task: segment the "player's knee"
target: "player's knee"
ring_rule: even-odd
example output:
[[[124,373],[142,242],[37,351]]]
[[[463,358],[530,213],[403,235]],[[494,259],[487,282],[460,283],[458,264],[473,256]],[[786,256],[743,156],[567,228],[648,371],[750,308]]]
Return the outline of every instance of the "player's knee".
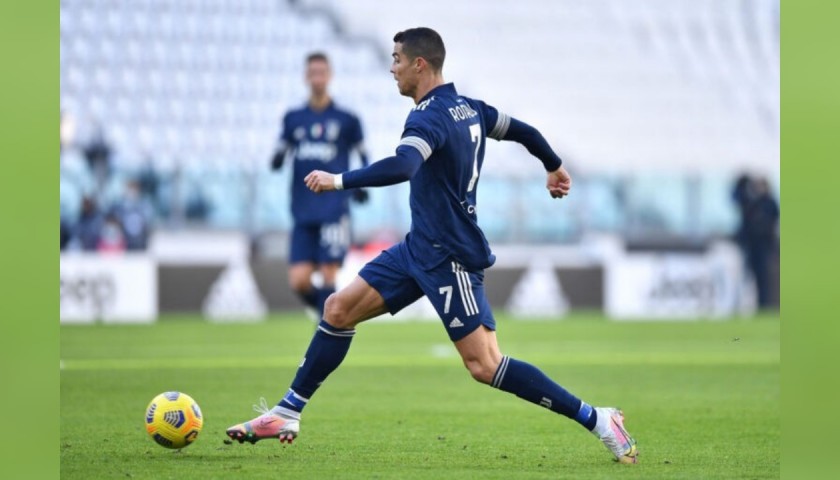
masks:
[[[466,367],[473,379],[481,383],[487,384],[491,383],[496,370],[496,366],[491,364],[488,362],[481,359],[466,359],[464,362]]]
[[[293,273],[289,274],[289,281],[291,289],[296,292],[303,293],[309,292],[312,287],[310,280],[309,275],[304,275]]]
[[[355,326],[349,314],[349,305],[343,300],[339,294],[333,292],[327,299],[324,306],[324,320],[333,327],[340,328],[352,328]]]

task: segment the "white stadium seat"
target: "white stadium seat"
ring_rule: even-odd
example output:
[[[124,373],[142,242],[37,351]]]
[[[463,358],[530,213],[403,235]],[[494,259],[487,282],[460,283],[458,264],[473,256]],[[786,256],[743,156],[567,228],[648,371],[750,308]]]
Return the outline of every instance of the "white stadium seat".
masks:
[[[593,214],[591,218],[565,217],[546,227],[539,226],[539,213],[524,219],[522,234],[539,238],[555,235],[574,237],[582,229],[620,229],[630,222],[615,199],[615,185],[604,174],[630,178],[643,171],[666,176],[698,175],[709,169],[721,173],[715,178],[703,177],[698,190],[717,197],[726,193],[727,182],[735,172],[745,168],[779,179],[779,0],[757,0],[752,2],[669,0],[541,0],[466,2],[434,0],[413,3],[410,23],[403,8],[376,0],[241,0],[133,0],[129,2],[67,0],[60,3],[60,47],[62,106],[72,105],[78,118],[107,119],[116,150],[151,152],[171,165],[225,164],[262,175],[275,143],[281,112],[304,102],[303,58],[311,50],[323,50],[332,56],[335,72],[333,92],[337,101],[361,115],[372,158],[391,155],[412,102],[398,96],[389,68],[392,35],[399,29],[426,23],[440,31],[449,48],[445,74],[465,94],[481,98],[538,127],[577,171],[586,186],[578,207]],[[494,144],[488,149],[485,182],[499,194],[484,196],[489,205],[502,206],[513,198],[533,195],[509,177],[537,178],[541,171],[522,148]],[[287,227],[286,205],[274,193],[258,200],[256,216],[267,227]],[[703,228],[719,232],[734,225],[724,197],[701,209]],[[637,220],[654,222],[657,214],[668,228],[685,230],[689,208],[675,200],[652,217],[639,213]],[[365,221],[366,229],[386,226],[392,201],[364,206],[383,222]],[[221,180],[208,189],[215,200],[230,195],[230,205],[241,205],[242,188],[225,189]],[[229,227],[245,215],[226,208],[214,218]],[[124,154],[118,167],[130,170],[139,167],[143,155]],[[501,225],[487,224],[489,235],[508,239],[512,234]],[[633,198],[641,204],[661,204],[661,198]],[[681,182],[673,182],[677,199],[684,194]],[[263,186],[276,182],[263,178]]]

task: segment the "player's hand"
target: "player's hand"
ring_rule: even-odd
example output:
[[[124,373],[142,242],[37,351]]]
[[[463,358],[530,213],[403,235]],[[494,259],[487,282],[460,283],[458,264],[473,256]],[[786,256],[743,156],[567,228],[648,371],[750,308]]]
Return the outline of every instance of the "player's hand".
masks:
[[[369,193],[364,189],[355,189],[352,193],[352,197],[353,201],[359,204],[364,204],[368,202],[369,198]]]
[[[561,166],[557,170],[548,173],[546,187],[553,198],[562,198],[569,194],[572,182],[571,177],[565,169]]]
[[[272,158],[271,165],[271,170],[275,171],[280,169],[284,163],[285,157],[286,152],[282,150],[277,150],[274,154]]]
[[[307,187],[313,192],[318,193],[326,192],[335,190],[334,175],[330,173],[318,170],[310,172],[305,178],[304,181]]]

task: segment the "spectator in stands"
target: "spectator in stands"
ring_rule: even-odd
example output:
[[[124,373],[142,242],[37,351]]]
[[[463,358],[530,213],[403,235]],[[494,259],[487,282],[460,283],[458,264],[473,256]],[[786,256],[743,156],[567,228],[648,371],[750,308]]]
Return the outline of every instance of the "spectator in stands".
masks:
[[[212,210],[213,206],[207,196],[200,184],[196,184],[189,189],[185,204],[185,216],[187,220],[191,222],[202,223],[206,222]]]
[[[129,180],[126,184],[124,197],[112,208],[111,214],[120,227],[124,238],[126,250],[146,250],[151,229],[152,213],[152,208],[146,199],[142,196],[139,182],[135,180]]]
[[[120,253],[126,251],[126,240],[120,223],[116,216],[109,214],[105,219],[99,237],[96,250],[101,253]]]
[[[76,237],[82,250],[87,251],[93,251],[97,250],[104,222],[104,218],[94,198],[90,196],[85,196],[82,200],[82,204],[79,219],[75,226],[74,231]]]
[[[737,177],[732,193],[732,199],[738,209],[739,217],[739,223],[735,235],[735,240],[746,256],[746,227],[745,223],[746,217],[746,211],[752,196],[753,182],[751,176],[747,173],[742,173]]]
[[[748,267],[755,281],[757,292],[758,305],[760,309],[770,308],[770,265],[777,248],[778,223],[780,215],[778,202],[774,199],[770,191],[769,183],[766,178],[751,179],[751,193],[745,209],[743,218],[745,251]]]
[[[282,121],[282,131],[271,165],[272,171],[281,168],[287,155],[293,152],[291,206],[293,218],[295,223],[291,234],[289,281],[293,289],[307,305],[318,310],[319,318],[323,317],[323,309],[326,298],[335,291],[336,276],[350,245],[349,198],[361,203],[367,202],[367,192],[363,190],[344,192],[328,197],[321,197],[307,189],[303,179],[311,172],[317,170],[339,173],[350,169],[350,153],[357,153],[363,167],[368,165],[368,160],[362,144],[363,138],[361,123],[355,114],[336,105],[327,91],[332,72],[326,54],[315,52],[306,58],[306,81],[311,92],[305,106],[287,112]],[[311,278],[316,270],[320,272],[323,283],[315,286]]]
[[[93,136],[84,148],[84,153],[90,171],[96,180],[97,189],[100,190],[104,187],[111,173],[111,160],[112,150],[101,125],[96,125]]]
[[[147,157],[137,175],[137,182],[139,186],[141,196],[143,200],[153,207],[155,213],[159,217],[168,218],[170,211],[169,205],[166,205],[163,198],[163,194],[161,186],[161,176],[155,167],[151,157]]]

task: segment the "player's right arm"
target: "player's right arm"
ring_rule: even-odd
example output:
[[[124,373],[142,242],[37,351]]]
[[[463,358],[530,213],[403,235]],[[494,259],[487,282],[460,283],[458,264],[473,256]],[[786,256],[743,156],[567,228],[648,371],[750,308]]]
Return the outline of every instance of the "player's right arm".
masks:
[[[279,170],[282,166],[293,140],[292,135],[292,130],[289,124],[289,114],[285,114],[282,125],[282,131],[280,135],[271,160],[270,166],[273,171]]]
[[[486,135],[497,140],[514,141],[524,146],[531,154],[542,162],[547,174],[546,187],[553,198],[561,198],[568,194],[571,186],[571,177],[562,165],[562,159],[555,153],[541,133],[533,126],[509,116],[482,102],[477,102],[484,113],[483,117],[486,123],[485,131],[490,132]]]
[[[386,186],[408,181],[442,141],[442,131],[435,128],[434,112],[430,109],[425,111],[416,110],[409,114],[403,134],[394,156],[380,160],[362,168],[335,175],[320,171],[312,171],[304,180],[308,188],[317,193],[328,191],[357,188]]]
[[[366,167],[346,172],[342,174],[332,174],[318,170],[309,173],[304,180],[308,188],[316,193],[337,190],[370,187],[388,186],[409,180],[422,164],[424,159],[418,151],[399,147],[395,156],[389,157],[373,163]]]

